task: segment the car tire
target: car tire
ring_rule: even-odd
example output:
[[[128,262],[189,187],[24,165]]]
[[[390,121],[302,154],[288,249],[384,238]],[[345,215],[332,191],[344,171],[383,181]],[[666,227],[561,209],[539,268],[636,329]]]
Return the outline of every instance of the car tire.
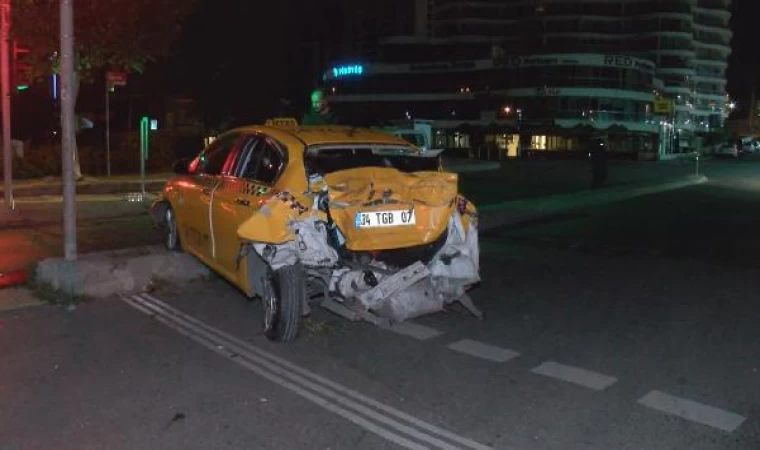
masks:
[[[181,247],[176,216],[171,206],[167,206],[164,213],[164,245],[167,250],[176,252],[181,251]]]
[[[266,294],[261,298],[264,311],[264,333],[268,339],[277,342],[291,342],[297,338],[306,294],[306,287],[304,269],[299,265],[289,265],[274,271],[269,279]]]

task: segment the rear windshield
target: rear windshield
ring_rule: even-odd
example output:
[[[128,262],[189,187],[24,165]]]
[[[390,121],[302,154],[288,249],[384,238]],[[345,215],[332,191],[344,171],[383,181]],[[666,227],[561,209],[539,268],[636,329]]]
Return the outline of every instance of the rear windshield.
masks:
[[[344,147],[321,147],[308,149],[305,155],[305,162],[307,173],[311,175],[317,174],[324,175],[334,172],[351,169],[366,167],[391,167],[403,172],[432,171],[437,171],[439,166],[439,158],[435,156],[421,156],[412,149],[400,147]]]

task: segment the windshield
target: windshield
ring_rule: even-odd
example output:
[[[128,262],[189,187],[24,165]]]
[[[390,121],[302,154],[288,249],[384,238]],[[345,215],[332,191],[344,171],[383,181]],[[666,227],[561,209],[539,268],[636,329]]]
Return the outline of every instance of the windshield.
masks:
[[[366,167],[391,167],[403,172],[432,171],[437,171],[439,166],[439,158],[435,156],[422,156],[414,149],[402,147],[356,146],[327,146],[325,147],[316,147],[308,149],[305,155],[305,164],[308,175],[318,174],[323,175],[338,171]]]

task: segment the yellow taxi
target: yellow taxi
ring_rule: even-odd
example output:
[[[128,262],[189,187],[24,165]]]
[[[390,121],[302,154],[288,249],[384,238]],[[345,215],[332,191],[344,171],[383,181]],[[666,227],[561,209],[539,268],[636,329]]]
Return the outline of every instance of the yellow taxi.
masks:
[[[309,312],[313,302],[352,320],[366,320],[382,326],[443,309],[448,303],[459,302],[478,317],[482,316],[467,294],[467,290],[479,281],[479,256],[476,208],[457,192],[457,175],[441,171],[439,151],[421,150],[401,138],[379,131],[341,126],[299,126],[294,119],[273,119],[264,124],[235,128],[219,136],[194,159],[179,161],[175,166],[176,177],[168,181],[152,209],[156,221],[165,231],[165,246],[170,250],[182,250],[191,254],[242,290],[249,298],[260,297],[264,311],[263,329],[267,337],[278,342],[296,339],[301,318]]]

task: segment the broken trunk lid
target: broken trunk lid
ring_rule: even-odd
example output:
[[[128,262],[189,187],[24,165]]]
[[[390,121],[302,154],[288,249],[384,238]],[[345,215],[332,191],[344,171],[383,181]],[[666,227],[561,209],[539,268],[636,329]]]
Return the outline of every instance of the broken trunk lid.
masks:
[[[429,172],[404,173],[392,168],[367,167],[331,173],[325,176],[329,195],[331,216],[345,237],[347,249],[358,251],[384,250],[411,247],[431,243],[445,231],[448,218],[454,210],[457,193],[457,174]]]

